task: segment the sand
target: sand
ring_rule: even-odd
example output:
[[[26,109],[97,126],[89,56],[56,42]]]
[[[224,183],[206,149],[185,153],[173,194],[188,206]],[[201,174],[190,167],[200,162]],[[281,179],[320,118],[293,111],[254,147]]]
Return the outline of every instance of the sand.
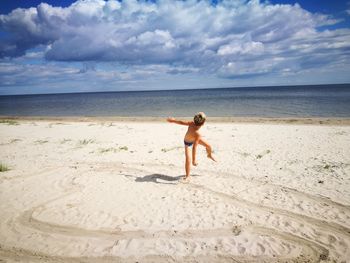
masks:
[[[208,159],[203,148],[198,149],[198,167],[193,167],[191,181],[185,185],[178,180],[184,175],[184,156],[183,137],[186,127],[159,121],[93,120],[76,121],[67,119],[55,120],[24,119],[13,122],[0,121],[0,162],[11,170],[0,173],[0,261],[11,262],[294,262],[350,262],[350,127],[348,122],[291,121],[263,122],[208,122],[202,129],[202,134],[212,145],[217,164]]]

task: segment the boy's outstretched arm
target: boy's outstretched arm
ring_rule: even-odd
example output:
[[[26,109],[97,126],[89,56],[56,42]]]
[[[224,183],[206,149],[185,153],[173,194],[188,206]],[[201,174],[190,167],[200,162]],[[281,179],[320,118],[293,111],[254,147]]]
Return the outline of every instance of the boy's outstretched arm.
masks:
[[[190,123],[191,122],[185,121],[177,120],[174,118],[170,117],[166,119],[168,120],[167,121],[171,123],[175,123],[180,125],[184,125],[188,126]]]

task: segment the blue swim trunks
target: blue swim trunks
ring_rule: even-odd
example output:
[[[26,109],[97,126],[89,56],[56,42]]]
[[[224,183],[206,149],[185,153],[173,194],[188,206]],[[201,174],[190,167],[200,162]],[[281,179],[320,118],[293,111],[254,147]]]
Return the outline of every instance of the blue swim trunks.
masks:
[[[184,141],[184,144],[187,146],[191,147],[193,144],[193,142],[190,142]]]

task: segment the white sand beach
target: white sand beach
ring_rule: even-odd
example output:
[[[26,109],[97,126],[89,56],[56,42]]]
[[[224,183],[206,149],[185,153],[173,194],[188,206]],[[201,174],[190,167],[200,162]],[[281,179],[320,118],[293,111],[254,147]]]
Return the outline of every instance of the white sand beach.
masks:
[[[0,123],[0,162],[8,167],[10,171],[0,172],[0,261],[9,262],[350,262],[350,124],[345,125],[295,123],[210,122],[210,118],[201,131],[213,148],[217,163],[207,160],[204,147],[198,150],[198,166],[193,168],[191,181],[187,185],[178,181],[184,174],[184,155],[183,138],[187,127],[163,122],[113,121],[91,120],[87,121],[21,120]]]

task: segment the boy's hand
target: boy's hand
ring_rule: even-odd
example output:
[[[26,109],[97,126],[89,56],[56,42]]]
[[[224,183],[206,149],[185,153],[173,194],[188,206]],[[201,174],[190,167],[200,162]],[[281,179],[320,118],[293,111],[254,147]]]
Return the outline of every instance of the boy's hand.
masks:
[[[192,162],[193,166],[197,166],[199,164],[195,161]]]
[[[168,117],[167,119],[168,123],[169,121],[170,123],[175,121],[175,118],[171,117]]]

